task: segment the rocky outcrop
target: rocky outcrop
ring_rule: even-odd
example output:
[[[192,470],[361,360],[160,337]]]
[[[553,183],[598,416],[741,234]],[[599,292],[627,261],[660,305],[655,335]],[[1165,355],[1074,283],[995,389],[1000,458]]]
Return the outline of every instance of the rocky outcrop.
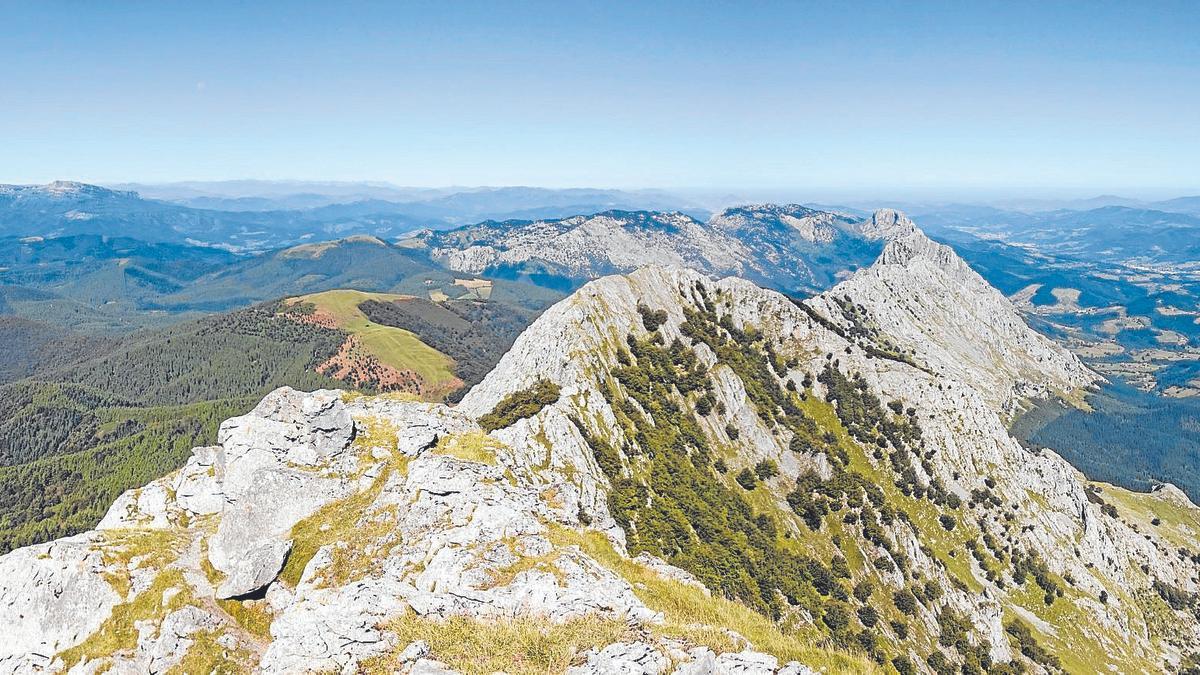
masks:
[[[0,557],[0,625],[5,626],[4,639],[0,641],[0,673],[31,672],[46,667],[57,653],[80,642],[96,631],[109,615],[121,598],[103,577],[108,568],[101,551],[97,547],[98,537],[94,532],[18,550]]]
[[[631,443],[603,396],[604,374],[615,369],[626,334],[645,334],[635,309],[638,305],[665,312],[667,321],[658,329],[665,345],[686,337],[679,331],[685,312],[703,309],[697,286],[740,326],[751,326],[766,334],[776,353],[797,359],[779,379],[796,383],[834,362],[844,373],[856,373],[875,397],[918,412],[926,456],[911,467],[919,485],[935,480],[964,503],[989,492],[1012,512],[999,519],[969,516],[972,527],[1004,544],[1005,550],[1029,550],[1087,596],[1069,603],[1096,625],[1091,640],[1121,640],[1130,658],[1158,659],[1173,653],[1171,648],[1144,648],[1147,615],[1130,615],[1137,596],[1152,593],[1145,578],[1177,579],[1189,590],[1196,573],[1191,562],[1166,554],[1171,544],[1101,513],[1081,475],[1051,451],[1027,452],[1006,430],[1007,418],[1025,397],[1072,393],[1098,379],[1068,353],[1026,327],[1010,304],[944,247],[930,241],[899,214],[880,213],[872,232],[891,239],[877,264],[801,308],[788,299],[733,278],[714,283],[685,270],[650,269],[595,281],[544,314],[517,342],[493,372],[463,399],[462,410],[475,416],[543,374],[563,386],[563,396],[538,414],[494,434],[513,450],[517,464],[539,456],[537,476],[561,495],[606,495],[609,483],[590,456],[590,449],[569,420],[588,420],[591,432],[617,446]],[[771,459],[779,468],[777,500],[781,514],[791,511],[783,498],[789,484],[809,468],[821,473],[823,459],[789,452],[786,435],[767,426],[751,405],[739,375],[718,364],[703,344],[695,352],[710,369],[715,397],[725,411],[705,428],[719,443],[734,443],[741,467]],[[986,593],[948,591],[945,604],[970,617],[998,660],[1014,658],[1001,620],[1006,607],[1013,607],[1007,591],[985,576],[984,569],[968,562],[970,584],[981,584]],[[898,527],[890,532],[916,569],[954,590],[945,559],[933,554],[917,528]],[[600,498],[579,505],[595,527],[607,528],[616,541],[623,537]],[[1187,641],[1197,639],[1195,624],[1189,624]],[[823,386],[814,382],[814,395],[826,396]],[[559,517],[572,520],[573,503]]]

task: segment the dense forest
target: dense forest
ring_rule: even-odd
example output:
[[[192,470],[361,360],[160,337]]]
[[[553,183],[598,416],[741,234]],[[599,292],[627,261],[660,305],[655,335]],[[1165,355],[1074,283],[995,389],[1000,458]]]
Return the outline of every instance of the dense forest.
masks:
[[[37,371],[33,376],[0,386],[0,552],[91,528],[121,491],[141,485],[180,466],[193,447],[213,443],[221,420],[248,411],[262,395],[283,384],[306,389],[343,385],[313,372],[313,368],[335,352],[346,336],[342,331],[296,322],[277,314],[277,303],[268,303],[243,310],[188,322],[165,330],[148,332],[104,345],[75,363]]]
[[[1146,491],[1159,482],[1172,482],[1185,491],[1194,500],[1200,499],[1200,402],[1195,399],[1175,399],[1144,392],[1118,380],[1087,400],[1095,411],[1087,412],[1065,406],[1057,401],[1047,402],[1018,420],[1013,429],[1015,435],[1033,444],[1052,448],[1091,479],[1109,482],[1138,491]]]

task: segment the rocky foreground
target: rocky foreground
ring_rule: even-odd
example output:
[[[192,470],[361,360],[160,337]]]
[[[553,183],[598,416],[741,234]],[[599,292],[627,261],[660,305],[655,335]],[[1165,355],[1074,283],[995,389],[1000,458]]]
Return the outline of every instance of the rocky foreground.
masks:
[[[0,556],[0,672],[511,672],[636,673],[974,672],[1157,672],[1187,668],[1200,641],[1197,608],[1200,512],[1173,487],[1146,496],[1090,482],[1051,451],[1021,447],[1005,424],[1031,397],[1076,397],[1099,379],[1075,358],[1028,328],[1003,297],[899,214],[882,211],[861,228],[889,242],[877,262],[825,294],[800,302],[734,278],[716,281],[682,269],[652,268],[597,280],[546,312],[457,407],[328,391],[277,390],[247,415],[224,422],[216,446],[196,449],[185,468],[119,498],[95,531]]]

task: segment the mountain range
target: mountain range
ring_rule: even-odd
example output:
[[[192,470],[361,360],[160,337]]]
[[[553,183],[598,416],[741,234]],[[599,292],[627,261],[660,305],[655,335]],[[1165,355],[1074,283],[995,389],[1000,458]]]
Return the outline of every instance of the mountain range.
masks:
[[[1199,641],[1200,511],[1170,484],[1144,494],[1090,481],[1052,451],[1023,445],[1007,430],[1014,414],[1049,399],[1076,406],[1103,379],[1067,350],[1024,324],[1019,310],[947,247],[931,240],[900,213],[881,210],[854,229],[882,246],[875,261],[806,300],[680,267],[652,265],[590,281],[540,315],[456,406],[333,391],[275,390],[249,412],[222,422],[215,441],[196,448],[182,468],[119,497],[95,529],[0,556],[0,621],[17,628],[0,646],[0,670],[315,672],[319,671],[656,673],[963,672],[1159,672],[1194,668]],[[627,227],[688,232],[690,224],[663,217]]]

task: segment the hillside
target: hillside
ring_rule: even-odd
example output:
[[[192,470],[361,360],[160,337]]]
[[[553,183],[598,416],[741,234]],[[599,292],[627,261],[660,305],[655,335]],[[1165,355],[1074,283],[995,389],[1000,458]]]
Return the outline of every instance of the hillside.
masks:
[[[409,296],[346,290],[334,290],[284,300],[286,315],[302,322],[342,330],[348,334],[337,353],[316,367],[316,371],[342,381],[383,390],[405,391],[425,398],[439,399],[462,386],[462,381],[454,376],[455,363],[451,358],[424,343],[412,332],[403,328],[372,322],[359,306],[365,302],[382,303],[413,299]]]
[[[214,442],[217,425],[226,417],[247,411],[265,393],[283,384],[309,388],[340,384],[315,372],[316,366],[334,355],[346,336],[340,331],[300,324],[277,315],[273,304],[181,324],[172,328],[103,342],[69,360],[64,352],[42,363],[29,377],[0,385],[0,551],[92,528],[117,494],[180,466],[193,446]]]
[[[455,362],[454,373],[468,386],[473,386],[491,370],[521,332],[532,322],[539,312],[517,306],[467,297],[436,302],[416,297],[402,296],[388,301],[372,298],[358,306],[370,321],[387,326],[403,327],[414,334],[423,342],[452,358]]]
[[[91,338],[20,318],[0,316],[0,336],[6,337],[10,355],[0,373],[0,478],[0,551],[92,528],[116,494],[179,467],[193,446],[215,441],[216,426],[224,418],[247,411],[266,392],[283,385],[307,388],[337,386],[370,392],[394,391],[431,401],[462,393],[463,381],[478,382],[536,314],[491,300],[464,299],[435,302],[400,295],[341,290],[287,299],[120,338]]]
[[[377,397],[277,389],[248,414],[223,423],[216,446],[197,448],[184,468],[120,497],[95,531],[0,556],[0,621],[23,628],[0,646],[0,668],[96,669],[423,672],[668,672],[933,672],[1162,672],[1192,663],[1200,640],[1197,607],[1200,511],[1172,487],[1142,495],[1088,481],[1052,451],[1023,448],[1006,430],[1010,411],[1055,392],[1070,398],[1097,379],[1075,357],[1021,323],[1017,309],[899,215],[881,211],[868,223],[889,240],[877,262],[823,295],[800,301],[735,278],[715,281],[693,271],[652,267],[591,282],[541,315],[456,408]],[[910,344],[916,329],[926,330],[928,346]]]

